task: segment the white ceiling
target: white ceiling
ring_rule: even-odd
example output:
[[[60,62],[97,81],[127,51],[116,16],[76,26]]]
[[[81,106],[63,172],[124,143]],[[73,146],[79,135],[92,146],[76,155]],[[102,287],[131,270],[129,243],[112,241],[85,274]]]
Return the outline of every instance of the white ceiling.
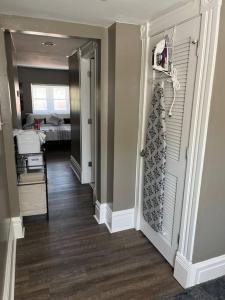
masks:
[[[82,23],[105,26],[109,26],[116,21],[124,22],[128,23],[141,24],[156,17],[162,12],[166,12],[173,8],[181,5],[189,0],[63,0],[4,0],[0,0],[0,13],[24,16],[59,20]]]
[[[66,56],[71,55],[73,51],[81,46],[88,41],[87,39],[69,38],[60,38],[38,35],[34,35],[19,33],[16,32],[12,34],[13,41],[16,52],[17,62],[18,66],[35,67],[41,68],[60,69],[68,69],[68,60]],[[46,42],[47,41],[55,42],[55,46],[51,47],[42,46],[42,42]]]

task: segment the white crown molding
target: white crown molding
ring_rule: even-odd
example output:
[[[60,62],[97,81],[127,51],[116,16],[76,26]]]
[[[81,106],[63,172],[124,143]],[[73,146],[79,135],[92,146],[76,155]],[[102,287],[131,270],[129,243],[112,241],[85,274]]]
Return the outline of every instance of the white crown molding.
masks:
[[[149,22],[145,23],[145,24],[141,26],[140,30],[140,34],[142,42],[144,40],[145,40],[150,37],[150,23]]]
[[[151,36],[153,36],[167,29],[179,24],[200,14],[200,1],[202,0],[192,0],[177,8],[172,11],[169,12],[164,14],[150,22],[151,30]]]

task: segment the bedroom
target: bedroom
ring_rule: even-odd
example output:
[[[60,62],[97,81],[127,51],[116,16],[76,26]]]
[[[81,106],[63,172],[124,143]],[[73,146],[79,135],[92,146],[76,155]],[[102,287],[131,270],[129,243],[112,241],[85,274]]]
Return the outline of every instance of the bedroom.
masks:
[[[10,92],[16,96],[11,98],[11,104],[13,116],[13,124],[16,148],[17,173],[21,214],[31,220],[45,217],[51,218],[55,213],[51,209],[57,199],[63,203],[66,198],[66,194],[70,194],[70,198],[77,197],[76,190],[81,184],[90,184],[91,200],[96,194],[95,184],[96,160],[96,144],[95,139],[97,135],[96,124],[95,96],[96,92],[95,84],[96,80],[96,42],[83,38],[71,38],[64,36],[53,36],[32,32],[5,32],[7,52],[8,72]],[[39,167],[45,175],[41,183],[45,183],[44,192],[37,188],[42,186],[38,184],[33,188],[30,182]],[[25,146],[27,136],[41,134],[44,139],[40,144],[40,149],[34,150],[34,140],[30,139]],[[39,161],[38,166],[29,167],[29,162],[33,159]],[[23,152],[19,146],[19,136],[20,138],[20,146],[31,149]],[[24,184],[23,180],[29,180],[29,187]],[[74,63],[76,59],[80,60],[76,67]],[[30,197],[36,194],[40,197]],[[43,205],[38,207],[39,202]],[[79,55],[82,50],[82,57]]]
[[[66,150],[70,150],[71,133],[70,116],[70,106],[69,83],[69,74],[68,70],[59,70],[29,67],[19,66],[18,69],[18,76],[20,88],[21,109],[22,123],[23,129],[29,129],[34,127],[35,120],[38,127],[40,122],[40,129],[46,133],[46,143],[48,149],[55,147],[58,148],[64,145]]]

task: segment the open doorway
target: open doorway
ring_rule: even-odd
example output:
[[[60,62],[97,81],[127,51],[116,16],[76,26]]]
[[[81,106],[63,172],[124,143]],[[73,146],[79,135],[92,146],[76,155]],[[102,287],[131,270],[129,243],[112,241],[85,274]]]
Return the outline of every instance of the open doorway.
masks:
[[[97,91],[98,45],[97,41],[81,38],[71,38],[63,36],[53,36],[34,33],[6,32],[7,48],[11,44],[14,58],[12,65],[17,67],[17,76],[18,90],[14,89],[19,102],[15,105],[15,112],[14,116],[16,120],[14,127],[16,134],[27,133],[33,131],[43,134],[42,146],[39,151],[44,154],[41,163],[46,177],[41,178],[42,190],[39,189],[39,182],[35,182],[35,191],[32,190],[32,186],[29,181],[29,193],[20,178],[30,177],[30,170],[26,169],[25,175],[21,172],[21,164],[18,177],[21,216],[38,216],[46,214],[51,218],[51,205],[47,204],[57,197],[57,193],[66,192],[72,197],[78,197],[73,191],[81,184],[90,185],[91,198],[96,199],[97,173],[97,124],[98,120],[97,111]],[[21,154],[26,161],[40,159],[40,155],[34,150]],[[37,172],[38,166],[32,168],[32,179]],[[34,204],[32,198],[38,203],[42,197],[41,206]],[[15,88],[13,75],[10,81]],[[63,202],[64,195],[59,196]],[[74,65],[74,56],[77,61]],[[30,196],[36,194],[37,198]],[[12,103],[16,99],[11,98]],[[20,141],[24,143],[24,137]]]
[[[98,178],[97,171],[98,159],[97,155],[98,151],[98,129],[97,131],[98,123],[98,101],[97,88],[98,68],[97,64],[98,58],[98,48],[96,42],[90,41],[81,48],[80,50],[75,52],[69,59],[70,84],[71,92],[72,136],[73,137],[71,147],[71,161],[72,167],[82,184],[91,184],[94,192],[94,198],[96,198],[96,190]],[[74,76],[75,73],[79,76]]]

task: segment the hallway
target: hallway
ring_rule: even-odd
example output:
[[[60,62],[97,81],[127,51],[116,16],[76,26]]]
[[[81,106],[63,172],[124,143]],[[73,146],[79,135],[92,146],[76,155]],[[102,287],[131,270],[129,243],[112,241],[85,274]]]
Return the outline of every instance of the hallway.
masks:
[[[32,300],[43,299],[80,299],[84,300],[93,299],[156,299],[162,295],[173,294],[182,290],[180,286],[172,276],[172,269],[163,258],[140,232],[133,230],[110,234],[105,225],[98,225],[93,217],[92,191],[89,185],[81,185],[74,175],[70,167],[69,158],[59,153],[51,153],[48,158],[49,200],[49,207],[50,219],[48,223],[44,217],[28,218],[25,222],[25,239],[18,241],[17,248],[16,281],[15,300],[26,299]]]

